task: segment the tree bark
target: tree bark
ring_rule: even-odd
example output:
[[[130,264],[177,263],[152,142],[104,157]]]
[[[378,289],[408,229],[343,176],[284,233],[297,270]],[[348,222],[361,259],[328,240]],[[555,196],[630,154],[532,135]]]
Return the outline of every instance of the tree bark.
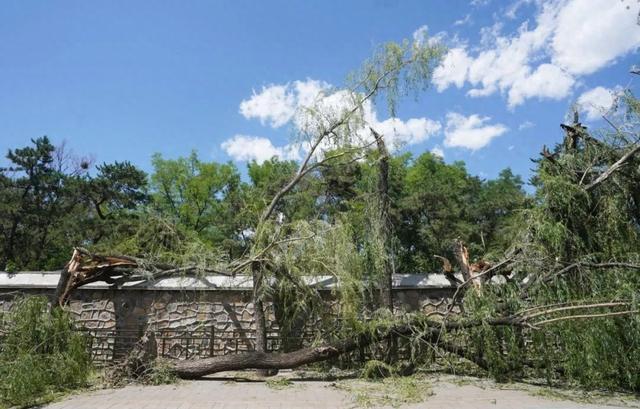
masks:
[[[188,274],[200,271],[228,276],[233,274],[216,269],[204,269],[194,266],[178,267],[161,263],[148,263],[143,260],[127,256],[115,255],[101,255],[93,254],[82,248],[74,248],[73,255],[62,271],[58,282],[53,302],[60,306],[64,306],[70,298],[74,290],[86,284],[98,281],[103,281],[116,287],[128,281],[146,281],[150,279],[158,279],[179,274]],[[142,268],[146,269],[150,274],[140,274]]]
[[[254,369],[270,370],[289,369],[312,363],[324,361],[355,350],[359,347],[366,346],[376,341],[382,340],[389,336],[392,332],[406,334],[410,333],[410,327],[403,325],[387,330],[377,338],[370,335],[354,336],[325,345],[305,348],[295,351],[284,353],[267,353],[258,351],[234,355],[225,355],[192,361],[178,361],[173,364],[172,370],[178,377],[187,379],[200,377],[218,372],[235,370]]]
[[[224,355],[216,357],[189,361],[179,361],[174,363],[173,372],[179,377],[185,379],[192,379],[219,372],[235,370],[256,369],[267,371],[274,370],[295,368],[303,365],[326,360],[354,349],[356,345],[343,347],[337,346],[327,346],[307,348],[287,353],[278,353],[252,352],[234,355]]]
[[[390,206],[389,193],[389,154],[382,135],[371,128],[370,129],[375,138],[379,154],[378,171],[378,185],[377,189],[378,203],[378,218],[379,238],[382,243],[384,251],[383,258],[383,274],[380,287],[382,306],[390,311],[391,315],[394,313],[393,292],[393,266],[391,260],[392,255],[389,236],[390,237],[391,224],[389,222],[389,210]],[[388,338],[386,356],[385,360],[390,363],[396,360],[397,356],[397,339],[393,335]]]
[[[253,262],[252,264],[253,292],[254,315],[255,337],[255,353],[261,356],[267,352],[267,345],[266,322],[263,300],[262,301],[263,279],[262,266],[257,262]],[[272,370],[278,368],[259,368],[258,375],[265,376],[275,375],[277,372]]]
[[[378,208],[379,236],[384,248],[383,261],[383,276],[381,284],[381,298],[383,306],[393,313],[393,300],[392,287],[393,267],[391,261],[391,254],[389,242],[389,231],[391,227],[389,221],[389,209],[390,205],[388,192],[389,188],[389,154],[382,135],[378,133],[372,128],[370,129],[376,140],[377,147],[380,155],[378,166],[378,186],[377,191],[379,210]]]
[[[68,291],[67,287],[70,281],[70,274],[68,268],[69,264],[66,264],[61,273],[56,288],[54,295],[54,300],[53,305],[58,306],[63,306],[68,298],[65,295]]]
[[[355,350],[386,339],[392,336],[407,336],[413,333],[412,326],[401,324],[385,330],[385,332],[375,337],[370,335],[354,336],[322,346],[310,347],[287,353],[276,353],[252,352],[235,355],[226,355],[190,361],[177,361],[173,363],[172,371],[177,376],[184,379],[193,379],[219,372],[252,369],[272,370],[291,369],[313,363],[325,361]],[[482,368],[486,370],[486,363],[481,359],[471,354],[465,348],[443,339],[440,325],[423,331],[422,339],[445,351],[459,356],[475,363]],[[495,325],[508,325],[498,321]],[[472,326],[480,325],[475,322]]]
[[[469,260],[469,256],[468,249],[460,239],[456,239],[454,245],[454,252],[457,263],[460,269],[461,274],[463,278],[464,282],[470,282],[476,288],[478,288],[480,284],[475,278],[470,265]]]

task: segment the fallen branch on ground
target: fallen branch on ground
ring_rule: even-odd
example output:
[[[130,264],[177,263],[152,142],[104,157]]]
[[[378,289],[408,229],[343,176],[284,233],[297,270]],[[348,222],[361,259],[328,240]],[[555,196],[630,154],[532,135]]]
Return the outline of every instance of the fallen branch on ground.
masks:
[[[492,318],[484,320],[461,320],[453,318],[442,321],[429,321],[424,314],[413,315],[409,321],[390,326],[383,324],[364,334],[354,334],[344,339],[318,346],[305,348],[293,352],[283,353],[250,352],[236,355],[226,355],[190,361],[174,361],[172,370],[176,376],[187,379],[196,378],[223,371],[254,369],[290,369],[313,363],[325,361],[387,339],[392,336],[408,337],[417,336],[434,347],[468,360],[486,370],[487,365],[481,357],[473,354],[470,350],[447,339],[443,335],[448,331],[459,331],[487,325],[492,326],[505,326],[526,328],[537,331],[543,326],[562,321],[595,318],[601,318],[635,314],[640,311],[636,310],[610,311],[614,308],[632,305],[627,300],[618,302],[596,303],[548,308],[531,314],[516,314],[509,316]],[[567,311],[591,309],[605,309],[605,312],[561,316],[552,318],[548,316]]]

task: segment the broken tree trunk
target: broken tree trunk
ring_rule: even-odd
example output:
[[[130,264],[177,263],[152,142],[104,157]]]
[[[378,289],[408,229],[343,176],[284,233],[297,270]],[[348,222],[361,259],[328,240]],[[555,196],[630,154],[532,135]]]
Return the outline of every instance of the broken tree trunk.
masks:
[[[226,355],[190,361],[178,361],[173,363],[172,371],[177,376],[184,379],[192,379],[219,372],[252,369],[272,370],[291,369],[313,363],[325,361],[356,350],[391,337],[411,335],[414,330],[410,325],[402,324],[389,328],[382,325],[378,336],[365,335],[353,336],[325,345],[306,348],[286,353],[276,353],[250,352],[242,354]],[[462,347],[445,340],[441,335],[439,323],[424,331],[422,337],[425,342],[429,342],[445,351],[469,360],[486,369],[484,361],[477,359]]]
[[[383,276],[381,284],[381,297],[383,306],[393,313],[392,279],[393,275],[393,269],[390,252],[389,239],[391,227],[389,221],[389,209],[390,205],[388,192],[389,188],[389,154],[382,135],[378,133],[372,128],[370,129],[375,138],[380,157],[378,165],[378,184],[377,191],[379,210],[378,208],[379,238],[384,248],[383,261]]]
[[[476,279],[469,260],[469,256],[467,248],[462,241],[458,239],[454,243],[454,254],[462,276],[465,283],[466,282],[470,282],[475,289],[479,289],[481,286],[480,280]]]
[[[465,320],[445,319],[441,321],[430,321],[419,315],[415,316],[408,322],[390,326],[382,322],[376,330],[361,334],[353,334],[341,340],[320,346],[310,347],[287,353],[252,352],[234,355],[226,355],[191,361],[178,361],[173,363],[171,369],[176,376],[187,379],[196,378],[224,371],[252,369],[289,369],[327,360],[386,339],[392,336],[414,336],[436,348],[448,353],[457,355],[474,363],[487,370],[487,363],[484,358],[473,354],[471,350],[451,341],[445,336],[447,331],[462,331],[481,326],[505,326],[522,329],[526,328],[537,330],[544,326],[566,320],[577,320],[638,314],[640,311],[633,309],[634,304],[630,301],[620,301],[591,304],[555,304],[526,309],[509,316],[498,317],[481,320]],[[559,313],[568,314],[558,317]]]
[[[174,363],[172,370],[178,377],[185,379],[192,379],[219,372],[250,369],[269,370],[289,369],[316,362],[324,361],[355,349],[358,344],[348,342],[332,346],[322,346],[302,349],[293,352],[283,353],[250,352],[241,354],[228,355],[189,361],[179,361]]]
[[[389,221],[389,210],[390,206],[389,193],[389,154],[383,136],[377,132],[373,128],[369,128],[375,138],[379,154],[378,169],[378,184],[377,188],[378,204],[378,235],[383,248],[383,266],[382,279],[380,285],[381,299],[383,308],[387,308],[392,315],[394,313],[393,292],[393,270],[390,240],[391,223]],[[390,362],[394,361],[397,355],[397,340],[392,336],[388,338],[387,348],[386,361]]]
[[[254,306],[255,343],[255,354],[266,354],[267,350],[266,320],[265,315],[264,304],[262,300],[263,278],[262,267],[259,262],[252,262],[253,291],[252,298]],[[265,376],[275,375],[278,371],[272,371],[276,368],[259,368],[258,375]]]
[[[503,266],[506,262],[510,261],[510,257],[499,263],[494,266],[490,263],[484,260],[480,260],[474,263],[470,263],[468,249],[461,240],[457,239],[454,243],[454,253],[464,281],[458,286],[460,288],[470,284],[477,290],[481,288],[486,281],[490,279],[496,272],[496,268]],[[444,260],[448,263],[450,269],[450,263],[444,258],[440,256],[435,256]]]
[[[65,266],[61,273],[55,294],[56,305],[61,306],[65,305],[68,301],[73,291],[81,286],[92,282],[101,281],[112,283],[116,268],[120,267],[127,268],[133,268],[137,267],[137,262],[133,259],[128,257],[108,256],[102,256],[94,255],[81,248],[74,248],[72,256],[70,260]]]
[[[126,282],[152,280],[180,274],[192,274],[199,271],[229,276],[233,274],[215,269],[193,266],[177,267],[172,265],[160,263],[152,263],[132,257],[117,255],[100,255],[94,254],[82,248],[76,247],[69,262],[65,266],[61,272],[54,296],[55,305],[60,306],[66,305],[74,290],[84,285],[95,282],[102,281],[117,287]]]

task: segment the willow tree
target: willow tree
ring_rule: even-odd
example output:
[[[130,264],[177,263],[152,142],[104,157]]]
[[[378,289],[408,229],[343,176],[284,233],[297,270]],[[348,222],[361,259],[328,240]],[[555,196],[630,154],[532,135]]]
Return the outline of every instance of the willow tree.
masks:
[[[175,372],[184,377],[195,377],[216,371],[252,368],[275,369],[293,367],[332,358],[392,337],[402,337],[430,360],[434,354],[444,356],[454,355],[469,360],[499,379],[517,378],[533,372],[554,379],[575,380],[588,387],[599,386],[640,390],[640,339],[638,238],[639,234],[637,190],[640,180],[638,154],[640,150],[637,125],[638,103],[629,93],[620,99],[618,125],[612,117],[613,132],[590,132],[576,120],[562,126],[565,139],[552,150],[544,148],[536,172],[536,206],[522,211],[522,230],[502,259],[476,261],[462,242],[456,242],[456,261],[444,263],[444,273],[461,273],[463,279],[444,310],[400,315],[394,318],[372,315],[365,324],[353,304],[344,304],[343,318],[354,317],[353,326],[339,338],[326,337],[319,345],[281,354],[251,353],[240,356],[225,356],[175,364]],[[324,231],[314,230],[323,238],[292,237],[273,244],[274,254],[289,254],[296,265],[313,266],[308,260],[325,252],[330,256],[322,259],[341,280],[340,296],[359,288],[358,279],[362,278],[361,261],[357,259],[359,252],[340,230],[345,228],[337,223]]]
[[[57,293],[57,301],[61,306],[67,301],[72,291],[86,283],[100,280],[119,285],[129,280],[155,279],[173,274],[215,272],[226,274],[250,274],[253,278],[253,297],[256,338],[255,350],[263,354],[266,350],[265,310],[264,303],[268,288],[267,279],[275,274],[273,260],[280,245],[302,240],[306,240],[313,236],[300,236],[295,234],[296,228],[276,221],[277,209],[282,200],[304,179],[328,166],[337,167],[364,157],[373,145],[384,146],[383,135],[376,131],[372,113],[375,103],[384,100],[391,116],[395,115],[398,100],[407,94],[424,90],[429,86],[432,74],[444,51],[442,46],[425,40],[417,42],[388,43],[378,49],[360,68],[351,73],[342,88],[327,89],[320,93],[310,105],[300,107],[295,117],[295,131],[292,143],[305,153],[293,177],[276,192],[262,211],[253,230],[253,238],[247,256],[231,262],[224,268],[204,268],[193,265],[182,266],[160,262],[152,262],[131,256],[103,256],[78,248],[62,274]],[[390,292],[390,275],[387,269],[386,288]]]
[[[386,44],[352,76],[343,89],[325,90],[311,106],[301,107],[296,118],[295,142],[306,152],[294,175],[265,206],[255,226],[248,255],[214,271],[225,274],[252,274],[256,327],[256,350],[248,353],[172,363],[172,371],[187,379],[225,370],[290,368],[333,358],[396,336],[407,340],[418,358],[425,361],[437,355],[463,357],[500,378],[521,376],[526,370],[536,370],[550,378],[563,376],[583,382],[640,390],[640,335],[638,263],[640,185],[639,162],[638,102],[630,93],[621,98],[617,118],[606,118],[613,124],[613,131],[600,134],[590,132],[576,120],[562,126],[566,137],[552,151],[544,147],[536,171],[537,191],[534,206],[520,212],[521,228],[510,249],[501,257],[484,261],[481,254],[470,254],[464,242],[454,241],[455,260],[444,260],[443,271],[458,287],[443,309],[392,316],[387,301],[376,310],[365,309],[367,288],[373,280],[380,289],[388,282],[388,248],[383,237],[376,237],[382,274],[369,275],[364,247],[353,238],[353,226],[337,217],[330,223],[324,219],[288,221],[278,217],[278,206],[304,179],[330,166],[340,167],[367,156],[376,144],[379,150],[379,187],[378,220],[385,220],[385,159],[380,133],[367,115],[374,101],[385,98],[392,116],[399,96],[426,87],[443,50],[429,43]],[[317,291],[303,280],[306,275],[333,275],[339,283],[337,290],[341,328],[321,326],[322,334],[314,345],[282,353],[267,353],[265,330],[265,301],[277,285],[292,287],[295,306],[288,317],[321,304]],[[63,275],[61,285],[67,298],[71,290],[89,280],[124,281],[140,277],[140,269],[150,270],[153,277],[205,271],[201,266],[153,264],[135,258],[98,256],[78,251]]]
[[[254,316],[256,332],[255,348],[257,352],[265,352],[267,347],[264,303],[265,293],[265,276],[269,274],[269,250],[283,240],[287,242],[298,238],[294,237],[282,238],[279,233],[287,229],[275,226],[272,219],[277,206],[282,200],[302,179],[326,165],[339,166],[342,158],[352,161],[354,157],[363,156],[374,143],[384,146],[383,137],[372,128],[371,117],[372,107],[378,98],[385,97],[390,114],[395,114],[398,97],[428,87],[434,69],[438,63],[443,51],[441,46],[424,41],[419,43],[406,41],[401,44],[389,43],[380,48],[361,68],[350,75],[345,88],[328,90],[317,96],[313,104],[299,108],[295,121],[297,131],[294,142],[306,151],[295,175],[273,197],[262,213],[255,228],[255,238],[248,259],[239,262],[231,269],[235,273],[250,271],[253,278],[253,292]]]
[[[491,372],[498,377],[516,377],[529,368],[550,379],[559,378],[578,381],[585,386],[622,388],[636,391],[640,389],[640,344],[640,318],[638,300],[640,293],[640,197],[638,189],[640,185],[640,127],[640,111],[637,99],[629,92],[617,96],[617,109],[606,114],[607,128],[591,131],[581,124],[576,112],[570,123],[562,124],[563,140],[551,149],[543,146],[533,181],[536,187],[535,206],[522,213],[523,226],[507,257],[481,274],[490,275],[498,270],[506,275],[506,282],[500,285],[484,286],[481,292],[471,291],[464,298],[468,315],[482,321],[501,315],[530,323],[528,340],[517,327],[503,328],[480,327],[468,333],[475,354],[482,356]]]

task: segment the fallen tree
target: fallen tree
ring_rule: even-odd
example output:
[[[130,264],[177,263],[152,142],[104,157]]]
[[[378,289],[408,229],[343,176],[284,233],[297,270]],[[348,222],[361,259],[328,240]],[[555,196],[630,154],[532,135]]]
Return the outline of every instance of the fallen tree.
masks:
[[[539,307],[523,311],[511,316],[495,318],[482,321],[464,321],[454,320],[432,321],[427,319],[424,314],[417,314],[403,319],[398,318],[399,323],[391,326],[383,324],[375,325],[363,334],[352,334],[347,338],[317,346],[309,347],[286,353],[266,353],[259,351],[194,360],[176,361],[172,363],[172,371],[179,377],[187,379],[196,378],[220,372],[250,369],[290,369],[313,363],[322,362],[393,337],[415,337],[447,353],[456,355],[472,362],[484,369],[488,369],[488,363],[481,357],[473,354],[471,350],[448,340],[444,335],[446,331],[468,329],[485,325],[496,327],[516,327],[537,330],[555,322],[602,317],[609,317],[636,314],[640,310],[628,309],[632,302],[614,302],[580,305],[563,305],[547,307]],[[557,316],[560,312],[587,311],[588,313]]]
[[[204,273],[210,273],[228,276],[233,274],[219,269],[197,266],[176,266],[164,263],[150,262],[142,258],[120,255],[101,255],[92,253],[83,248],[75,247],[70,261],[66,264],[61,272],[54,296],[54,303],[59,306],[63,306],[67,304],[74,290],[84,285],[100,281],[104,282],[118,288],[125,283],[129,282],[152,281],[167,277],[182,275],[192,275]]]
[[[541,258],[548,271],[536,271],[528,268],[541,249],[524,243],[507,254],[503,260],[491,263],[481,260],[471,264],[467,247],[460,241],[455,242],[453,248],[456,270],[448,259],[443,257],[443,273],[454,278],[459,274],[463,279],[456,279],[457,288],[452,298],[446,302],[445,309],[369,321],[365,328],[351,328],[341,332],[342,338],[326,339],[319,345],[284,353],[268,353],[260,350],[236,355],[228,355],[190,361],[175,361],[170,365],[174,374],[182,378],[193,378],[223,371],[249,369],[272,370],[291,368],[332,359],[359,349],[369,347],[393,337],[410,339],[427,345],[431,348],[466,359],[487,370],[491,370],[493,364],[485,351],[467,343],[456,342],[456,336],[477,333],[494,335],[504,331],[516,333],[527,331],[535,338],[537,333],[549,335],[555,331],[547,329],[587,320],[615,319],[638,316],[638,307],[633,300],[620,298],[594,299],[589,286],[575,281],[575,272],[618,271],[638,271],[640,264],[630,261],[582,261],[562,262],[556,259],[549,263]],[[59,305],[64,305],[75,289],[90,282],[103,281],[117,286],[129,281],[156,279],[181,273],[195,273],[199,270],[194,266],[178,267],[160,263],[151,263],[134,257],[98,255],[77,247],[62,276],[55,296]],[[274,241],[248,260],[254,262],[267,259],[272,250],[288,251],[290,247],[306,243],[312,236],[283,238]],[[556,303],[543,303],[536,295],[558,286],[571,285],[576,293],[569,299],[556,296]],[[233,274],[250,265],[248,261],[237,261],[226,272],[219,269],[207,269],[208,273]],[[602,273],[588,273],[589,280],[609,281]],[[496,285],[490,278],[496,275],[504,276],[506,281]],[[532,366],[532,360],[523,358],[522,365]],[[508,294],[508,289],[515,289],[516,295]],[[492,309],[479,314],[489,304]],[[478,303],[489,302],[482,308]],[[562,152],[557,157],[562,160]]]
[[[505,260],[472,275],[468,271],[444,311],[434,311],[427,313],[417,313],[370,321],[365,329],[347,334],[343,338],[287,353],[270,353],[258,351],[187,361],[175,361],[171,363],[171,371],[178,377],[189,379],[224,371],[251,369],[266,370],[290,369],[313,363],[329,360],[392,338],[403,338],[419,341],[448,354],[452,354],[469,361],[484,369],[489,369],[489,362],[467,345],[456,343],[449,335],[477,328],[498,327],[518,328],[529,331],[540,331],[549,325],[565,321],[636,315],[639,311],[632,301],[617,301],[582,303],[565,302],[548,305],[536,305],[527,307],[508,315],[498,315],[481,318],[470,318],[470,314],[452,313],[453,308],[463,304],[467,285],[472,285],[477,290],[471,293],[482,298],[481,290],[487,285],[491,287],[490,281],[480,279],[498,271],[514,261],[515,254]],[[104,256],[92,254],[82,249],[76,249],[72,258],[65,269],[68,275],[65,288],[71,289],[89,282],[104,280],[113,284],[142,279],[150,275],[134,271],[144,265],[142,261],[123,256]],[[580,267],[597,268],[625,268],[640,269],[640,265],[625,263],[589,264],[575,263],[544,275],[538,282],[547,283],[550,277],[557,277]],[[140,345],[134,349],[135,359],[126,361],[135,363],[135,368],[128,368],[128,374],[145,373],[145,367],[149,367],[156,354],[140,354],[139,350],[154,349],[144,346],[148,340],[153,340],[152,336],[145,335]],[[177,269],[164,265],[157,265],[156,278],[174,274]],[[468,253],[464,245],[458,241],[455,246],[462,254],[457,258],[461,261],[467,260]],[[473,270],[477,268],[464,264],[462,268]],[[180,271],[191,271],[192,268],[183,267]],[[60,284],[66,281],[61,277]],[[451,265],[447,260],[445,265]]]
[[[364,77],[369,93],[354,93],[355,105],[312,130],[310,149],[293,178],[282,186],[262,211],[247,257],[229,262],[224,269],[204,269],[195,265],[177,266],[147,261],[143,258],[99,255],[77,248],[63,272],[56,294],[56,304],[63,306],[76,288],[98,280],[118,286],[126,282],[203,272],[252,275],[257,340],[254,352],[172,363],[172,371],[182,378],[193,378],[222,371],[247,369],[278,370],[333,359],[361,348],[373,348],[379,343],[394,337],[410,339],[412,345],[424,345],[428,353],[451,354],[474,363],[496,377],[517,376],[524,367],[560,373],[585,385],[621,387],[640,391],[640,318],[638,311],[640,249],[640,162],[636,128],[618,129],[611,138],[600,140],[590,135],[575,117],[573,125],[562,125],[566,138],[552,150],[544,147],[536,169],[536,207],[524,210],[519,223],[519,235],[505,255],[495,260],[473,259],[463,241],[456,240],[448,257],[442,256],[444,274],[458,287],[442,309],[393,316],[388,264],[384,266],[383,282],[365,274],[361,258],[362,243],[355,243],[349,227],[339,223],[272,221],[282,199],[292,191],[305,176],[340,159],[357,160],[367,156],[369,146],[376,142],[381,154],[378,194],[387,201],[389,168],[382,135],[371,129],[375,139],[356,146],[347,144],[335,153],[322,156],[322,146],[345,139],[355,128],[353,121],[366,101],[387,85],[386,78],[410,64],[397,56],[383,71],[372,70]],[[282,353],[266,353],[264,301],[269,297],[272,276],[288,284],[305,309],[284,313],[284,319],[297,320],[310,317],[329,306],[310,301],[322,298],[305,284],[298,273],[306,268],[335,276],[340,285],[334,293],[341,304],[340,329],[335,329],[336,316],[316,325],[321,334],[318,345]],[[372,302],[370,288],[383,291],[384,304]],[[382,203],[379,217],[386,217],[389,203]],[[628,108],[637,116],[638,103]],[[554,376],[548,372],[539,375]]]
[[[407,324],[395,325],[390,328],[382,328],[374,330],[375,334],[365,334],[358,336],[351,336],[345,339],[319,346],[310,347],[287,353],[277,353],[249,352],[237,355],[227,355],[190,361],[178,361],[173,363],[172,369],[177,376],[187,379],[196,378],[219,372],[249,369],[292,369],[305,365],[325,361],[387,339],[392,336],[410,336],[416,331],[415,327]],[[456,354],[473,361],[482,367],[486,365],[482,361],[476,360],[461,347],[439,339],[439,328],[430,328],[426,334],[421,334],[421,337],[448,352]]]

